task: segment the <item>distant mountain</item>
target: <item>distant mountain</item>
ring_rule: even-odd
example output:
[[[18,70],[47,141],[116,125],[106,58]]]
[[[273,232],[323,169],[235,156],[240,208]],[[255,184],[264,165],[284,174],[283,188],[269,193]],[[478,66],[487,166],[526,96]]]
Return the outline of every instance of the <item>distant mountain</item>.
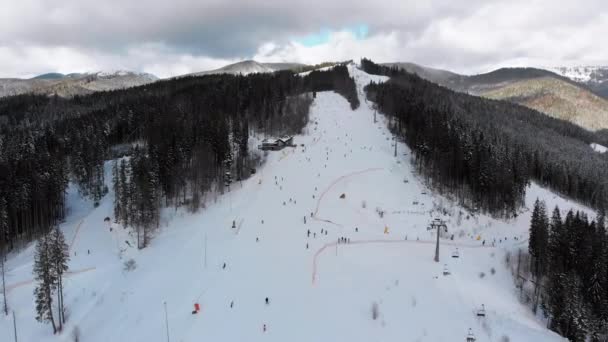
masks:
[[[65,77],[66,75],[59,73],[47,73],[45,74],[39,75],[35,77],[31,78],[34,79],[60,79]]]
[[[577,82],[584,84],[596,93],[604,98],[608,98],[608,66],[577,66],[573,67],[554,67],[549,69],[561,75],[569,78]]]
[[[533,79],[517,81],[495,89],[486,91],[480,95],[488,98],[501,99],[520,104],[558,118],[567,120],[580,126],[595,131],[608,128],[608,100],[598,96],[583,88],[551,77],[541,77]]]
[[[142,85],[156,81],[158,78],[151,74],[120,70],[118,71],[101,71],[90,73],[74,73],[66,75],[55,73],[44,74],[31,79],[0,79],[0,97],[29,93],[52,95],[57,95],[63,97],[71,97],[77,95],[89,94],[98,91],[102,91],[118,89]]]
[[[593,91],[586,85],[580,83],[575,79],[547,70],[535,68],[502,68],[487,73],[475,75],[462,75],[444,70],[430,68],[410,63],[388,63],[384,65],[397,66],[430,81],[457,91],[490,98],[505,100],[532,108],[551,116],[570,121],[590,130],[608,129],[608,100]]]
[[[237,75],[240,74],[245,75],[253,73],[263,73],[274,72],[274,69],[261,63],[251,60],[239,62],[227,65],[218,69],[211,70],[193,73],[187,76],[198,76],[214,74],[233,74]]]
[[[221,68],[217,69],[193,73],[184,76],[198,76],[214,74],[230,74],[239,75],[237,74],[247,75],[253,73],[268,73],[283,70],[297,70],[305,67],[308,65],[297,63],[262,63],[252,60],[247,60],[227,65]]]
[[[402,62],[397,63],[384,63],[384,65],[391,67],[397,67],[407,71],[411,73],[416,74],[422,78],[444,86],[453,85],[461,83],[466,76],[461,75],[445,70],[432,68],[423,66],[414,63]]]
[[[264,65],[274,70],[274,71],[287,70],[292,70],[296,71],[303,68],[307,67],[308,65],[300,63],[261,63]]]

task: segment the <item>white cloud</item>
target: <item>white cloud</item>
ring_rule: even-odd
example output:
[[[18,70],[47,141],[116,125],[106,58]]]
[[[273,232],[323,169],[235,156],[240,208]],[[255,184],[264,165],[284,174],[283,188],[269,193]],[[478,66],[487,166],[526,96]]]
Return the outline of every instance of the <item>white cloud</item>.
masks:
[[[411,61],[425,65],[469,73],[486,71],[494,67],[514,65],[608,64],[608,46],[601,41],[608,33],[608,3],[601,0],[561,1],[557,3],[551,0],[471,0],[458,2],[441,0],[418,1],[368,0],[331,1],[321,0],[268,0],[262,1],[240,0],[177,0],[170,2],[158,0],[104,0],[20,0],[3,4],[0,13],[0,77],[18,76],[23,77],[51,71],[72,72],[106,69],[128,69],[151,72],[163,77],[215,68],[227,63],[252,58],[264,61],[287,61],[313,63],[331,60],[357,59],[366,56],[378,61]],[[308,47],[297,42],[293,37],[302,37],[319,32],[323,28],[335,29],[326,43]],[[345,28],[366,24],[370,33],[366,39],[358,39]]]

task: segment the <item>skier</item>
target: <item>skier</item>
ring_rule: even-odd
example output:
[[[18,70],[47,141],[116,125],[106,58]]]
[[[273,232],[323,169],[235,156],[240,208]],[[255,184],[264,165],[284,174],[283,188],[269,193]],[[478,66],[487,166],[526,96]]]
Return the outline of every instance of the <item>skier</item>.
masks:
[[[230,308],[234,308],[233,307],[234,302],[232,301],[231,300],[230,307]]]
[[[307,233],[307,237],[310,237],[310,230],[308,230]]]
[[[316,238],[316,233],[317,232],[313,233],[313,238]]]
[[[225,269],[226,268],[226,264],[224,261],[222,269]]]
[[[268,305],[269,305],[269,299],[267,296],[265,299],[265,304]]]
[[[256,238],[256,242],[259,242],[259,238],[257,236]]]
[[[358,232],[358,227],[356,227],[355,230],[355,232]]]
[[[266,329],[266,324],[263,324],[263,332],[266,332],[267,328]]]

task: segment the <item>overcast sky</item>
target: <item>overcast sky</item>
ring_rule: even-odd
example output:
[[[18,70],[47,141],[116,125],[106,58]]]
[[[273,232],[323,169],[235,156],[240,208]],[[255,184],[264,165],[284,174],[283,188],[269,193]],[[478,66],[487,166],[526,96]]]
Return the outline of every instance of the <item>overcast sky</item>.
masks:
[[[263,1],[225,0],[0,0],[0,77],[28,77],[47,72],[77,72],[124,69],[149,72],[164,77],[216,68],[238,60],[251,59],[266,62],[291,62],[312,63],[368,57],[379,62],[407,61],[464,73],[478,73],[502,66],[538,66],[608,64],[608,0],[559,1],[553,0],[516,0],[508,1],[486,0],[305,0],[267,0]]]

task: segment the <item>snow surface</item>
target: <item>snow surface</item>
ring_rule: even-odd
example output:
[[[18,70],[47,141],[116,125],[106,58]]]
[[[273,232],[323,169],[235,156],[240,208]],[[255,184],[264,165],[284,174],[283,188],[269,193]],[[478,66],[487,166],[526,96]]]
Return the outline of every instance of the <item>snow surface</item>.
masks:
[[[608,149],[608,148],[602,145],[596,143],[592,143],[591,145],[590,143],[591,148],[596,152],[601,153],[605,153]]]
[[[362,101],[360,108],[352,112],[346,100],[333,92],[319,92],[311,108],[310,124],[294,140],[298,147],[268,153],[266,164],[249,180],[232,184],[229,192],[219,197],[209,196],[206,209],[194,215],[180,209],[164,209],[162,227],[148,248],[139,251],[127,245],[135,240],[121,227],[104,223],[105,216],[112,216],[112,190],[95,209],[70,186],[67,199],[72,211],[62,226],[70,246],[70,272],[65,282],[65,302],[69,312],[67,326],[62,334],[53,337],[50,326],[36,322],[32,291],[33,246],[9,257],[7,278],[9,306],[16,311],[20,341],[71,341],[71,331],[78,326],[83,341],[164,341],[166,337],[164,306],[166,302],[170,340],[180,341],[463,341],[470,327],[480,341],[499,341],[506,335],[513,341],[558,341],[562,338],[544,328],[544,323],[520,302],[510,274],[503,263],[505,253],[525,247],[532,204],[538,196],[550,207],[586,209],[533,184],[527,191],[526,206],[517,218],[507,222],[484,216],[472,216],[449,200],[428,190],[410,163],[410,150],[399,142],[397,158],[383,115],[374,124],[371,104],[363,100],[362,87],[372,79],[380,82],[385,78],[365,74],[352,65],[348,69],[356,80]],[[434,233],[425,229],[434,216],[445,219],[454,240],[442,239],[441,263],[433,263]],[[12,319],[1,317],[0,326],[2,342],[12,340]],[[135,259],[138,268],[130,272],[123,271],[124,260]],[[477,318],[474,312],[485,303],[487,318]],[[371,319],[371,306],[378,302],[379,319]],[[336,244],[338,237],[350,238],[350,244]],[[195,302],[201,305],[200,314],[191,314]],[[442,275],[443,265],[447,264],[452,274]],[[458,247],[460,259],[449,256]],[[106,164],[107,180],[112,165]]]

